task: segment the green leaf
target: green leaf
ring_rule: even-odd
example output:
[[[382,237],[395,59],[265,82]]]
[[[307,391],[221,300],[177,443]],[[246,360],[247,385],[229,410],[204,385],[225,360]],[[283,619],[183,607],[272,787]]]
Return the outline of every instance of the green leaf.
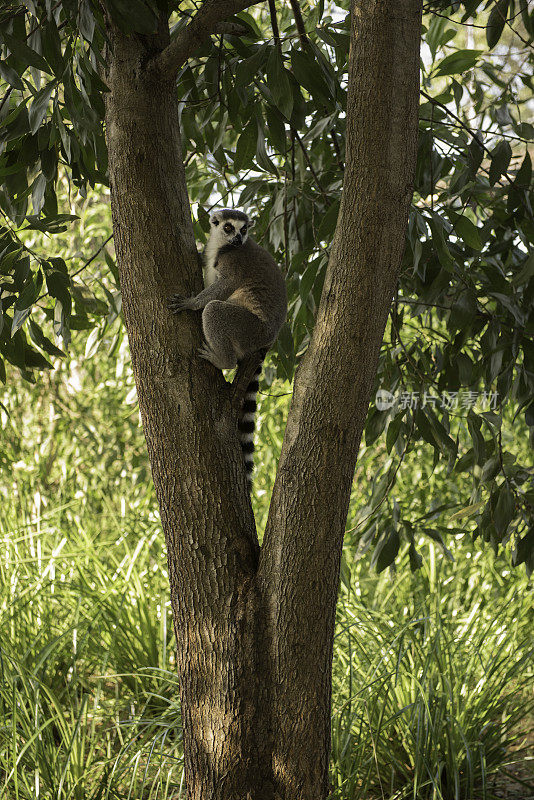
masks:
[[[253,165],[253,159],[256,151],[258,134],[258,127],[255,120],[251,120],[245,128],[237,141],[234,160],[234,168],[238,172]]]
[[[41,329],[34,320],[30,319],[29,326],[30,337],[35,344],[49,354],[49,355],[61,357],[65,356],[65,353],[54,345],[44,334]]]
[[[467,155],[468,159],[469,171],[473,178],[475,177],[484,157],[485,151],[477,137],[473,137],[467,149]]]
[[[308,265],[301,277],[299,285],[299,294],[304,303],[306,302],[313,287],[317,273],[317,264],[315,261]]]
[[[496,46],[501,36],[505,23],[508,11],[509,0],[497,0],[489,16],[486,28],[486,37],[489,48],[491,49]]]
[[[30,130],[32,134],[36,133],[45,116],[52,93],[54,91],[56,84],[54,80],[45,86],[36,94],[28,111]]]
[[[443,222],[436,213],[430,221],[430,225],[433,237],[433,241],[441,266],[448,272],[452,272],[454,263],[453,259],[448,249],[445,239]]]
[[[293,106],[293,97],[291,91],[289,80],[284,67],[282,57],[277,49],[273,48],[267,62],[266,69],[266,73],[268,81],[268,85],[276,105],[278,109],[286,119],[290,119]]]
[[[514,276],[511,281],[514,286],[519,286],[519,285],[527,283],[534,274],[534,252],[531,255],[527,257],[517,275]]]
[[[479,502],[469,505],[459,510],[453,514],[449,517],[449,521],[456,521],[457,519],[468,518],[472,516],[477,513],[484,504],[484,501],[479,501]]]
[[[317,234],[317,241],[324,241],[331,244],[335,231],[339,214],[340,202],[336,200],[337,201],[332,202],[322,219]]]
[[[375,566],[378,573],[382,572],[386,568],[392,564],[397,556],[400,545],[400,539],[398,531],[392,528],[387,535],[380,540],[373,554],[371,562],[371,567]]]
[[[404,416],[404,410],[391,420],[388,426],[386,436],[386,448],[389,455],[398,438],[399,434],[402,424]]]
[[[471,411],[469,411],[467,421],[470,435],[473,443],[473,448],[477,465],[481,465],[484,463],[486,454],[484,437],[481,432],[481,420]]]
[[[23,324],[31,312],[32,307],[38,296],[41,290],[43,282],[43,276],[40,269],[36,274],[29,277],[24,287],[15,304],[14,315],[11,332],[12,337]]]
[[[242,88],[248,86],[261,72],[266,59],[268,52],[267,46],[261,45],[253,55],[241,61],[239,68],[235,77],[235,84],[236,88]]]
[[[526,31],[531,39],[534,37],[534,14],[529,15],[528,4],[528,0],[519,0],[520,7],[522,20]]]
[[[16,332],[20,329],[30,314],[32,309],[30,308],[19,309],[15,309],[12,322],[11,333],[12,338]]]
[[[70,296],[68,304],[66,307],[59,298],[55,303],[54,312],[54,331],[56,336],[62,338],[65,347],[67,348],[70,342]]]
[[[530,187],[532,176],[532,165],[529,151],[527,150],[523,161],[520,168],[516,174],[514,181],[514,186],[518,186],[527,189]]]
[[[320,67],[309,51],[305,52],[299,49],[293,49],[291,53],[291,64],[293,74],[299,84],[306,89],[317,103],[321,100],[326,101],[329,105],[332,101],[332,96],[325,78]]]
[[[42,41],[42,49],[43,55],[57,77],[61,77],[65,69],[66,64],[66,60],[69,56],[69,48],[67,47],[65,52],[65,56],[63,55],[60,37],[55,20],[52,14],[46,25],[44,35]]]
[[[47,183],[46,178],[43,173],[39,173],[32,186],[32,202],[34,214],[39,214],[43,208],[44,202],[44,195]]]
[[[514,130],[517,135],[521,138],[527,140],[534,141],[534,125],[526,122],[522,122],[513,125]]]
[[[386,425],[388,417],[388,413],[375,409],[368,415],[365,427],[365,441],[367,446],[371,446],[375,440],[381,435]]]
[[[242,20],[246,25],[250,26],[251,29],[258,38],[262,38],[263,34],[258,25],[256,21],[252,15],[246,11],[242,11],[235,15],[235,20]]]
[[[506,482],[500,488],[497,502],[494,513],[494,523],[497,531],[501,537],[505,534],[512,519],[515,508],[515,499],[512,491]]]
[[[418,409],[416,413],[416,418],[417,428],[422,438],[436,450],[439,450],[439,445],[430,423],[423,409]]]
[[[531,526],[529,530],[523,538],[518,541],[513,553],[513,563],[515,567],[523,563],[525,563],[527,570],[527,574],[530,575],[534,569],[534,526]]]
[[[507,171],[512,155],[512,150],[510,145],[507,140],[503,140],[492,150],[491,157],[491,162],[489,172],[489,183],[493,186],[500,177]]]
[[[421,554],[417,552],[414,542],[412,541],[409,547],[409,556],[410,568],[412,572],[416,572],[422,565],[423,561]]]
[[[457,446],[454,440],[450,436],[442,422],[440,421],[430,405],[425,411],[432,429],[433,434],[440,445],[442,452],[448,451],[456,456],[457,450]]]
[[[499,471],[500,467],[500,459],[496,456],[492,456],[484,465],[480,478],[481,482],[485,483],[490,481],[496,476]]]
[[[51,297],[58,299],[68,311],[70,314],[71,298],[69,289],[70,287],[70,280],[68,276],[62,272],[55,270],[46,275],[46,282],[48,291]]]
[[[0,63],[0,76],[9,84],[14,88],[20,90],[24,90],[24,84],[15,69],[14,69],[7,64],[5,60],[1,60]]]
[[[476,250],[482,250],[482,245],[477,227],[473,224],[469,218],[463,215],[458,215],[454,222],[454,230],[468,246]]]
[[[56,214],[58,215],[42,217],[41,219],[31,215],[26,218],[29,224],[23,230],[36,230],[48,233],[57,233],[67,230],[67,223],[72,220],[79,219],[78,215],[64,214]]]
[[[77,20],[78,28],[83,37],[90,43],[92,43],[95,26],[95,20],[89,4],[88,0],[80,0],[78,8],[78,16]]]
[[[475,50],[463,49],[453,53],[443,59],[438,66],[436,76],[445,75],[460,74],[474,67],[480,55],[484,51],[480,50]]]
[[[277,169],[273,161],[268,156],[265,144],[265,138],[262,127],[260,122],[257,131],[256,156],[257,162],[262,169],[268,172],[278,175]]]
[[[476,297],[472,291],[467,289],[462,291],[451,306],[448,324],[448,328],[452,331],[469,329],[472,325],[477,312],[477,306]]]
[[[40,353],[30,346],[25,341],[24,346],[24,352],[25,366],[30,369],[48,369],[52,368],[52,364]]]
[[[281,118],[278,111],[274,107],[267,105],[265,109],[265,113],[269,140],[276,150],[281,154],[285,153],[287,146],[287,138],[284,123]]]
[[[23,61],[26,66],[31,66],[50,74],[52,74],[51,70],[46,61],[42,56],[33,50],[24,43],[8,33],[4,30],[0,30],[0,37],[4,43],[15,57]]]
[[[443,17],[434,16],[430,18],[429,23],[428,31],[425,37],[426,42],[430,49],[433,61],[435,58],[438,46],[446,44],[450,37],[448,33],[452,30],[447,28],[448,20]]]

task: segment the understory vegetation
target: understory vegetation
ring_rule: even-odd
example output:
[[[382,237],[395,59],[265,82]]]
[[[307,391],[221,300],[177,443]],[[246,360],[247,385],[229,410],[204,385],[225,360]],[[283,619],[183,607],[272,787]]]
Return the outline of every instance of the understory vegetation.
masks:
[[[43,383],[32,387],[17,381],[3,394],[2,406],[4,468],[0,485],[1,574],[0,627],[0,798],[61,800],[184,798],[180,718],[165,552],[124,341],[120,341],[109,358],[62,361]],[[495,554],[461,530],[462,517],[440,525],[439,506],[453,501],[463,475],[448,477],[433,465],[431,447],[401,458],[395,454],[396,484],[384,505],[412,510],[419,569],[412,571],[415,550],[405,545],[397,558],[396,571],[384,570],[357,546],[377,473],[389,466],[384,443],[363,446],[344,550],[334,655],[332,798],[359,800],[366,798],[456,798],[529,797],[529,730],[532,726],[533,650],[531,585],[523,569],[512,569],[508,549]],[[254,500],[257,518],[264,521],[289,398],[288,384],[263,385]],[[433,506],[434,539],[417,534],[416,518]],[[507,775],[516,794],[499,795],[502,778]]]

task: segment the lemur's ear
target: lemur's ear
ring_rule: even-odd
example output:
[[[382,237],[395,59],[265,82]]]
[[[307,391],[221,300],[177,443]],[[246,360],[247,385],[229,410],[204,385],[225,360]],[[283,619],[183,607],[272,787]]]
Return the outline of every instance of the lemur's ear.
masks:
[[[218,226],[220,221],[216,215],[213,215],[210,220],[211,222],[214,226]]]
[[[255,224],[255,220],[254,219],[250,219],[247,224],[248,229],[252,229],[253,228]]]

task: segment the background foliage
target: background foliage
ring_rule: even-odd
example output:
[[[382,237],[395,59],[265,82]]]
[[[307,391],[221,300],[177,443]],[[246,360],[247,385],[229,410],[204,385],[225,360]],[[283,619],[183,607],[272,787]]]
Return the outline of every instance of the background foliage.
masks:
[[[427,4],[423,30],[420,135],[416,183],[402,272],[381,357],[377,385],[388,401],[372,408],[366,428],[366,443],[371,444],[385,431],[390,460],[377,475],[371,498],[358,523],[361,540],[376,546],[374,559],[381,568],[391,563],[402,541],[410,544],[414,566],[419,560],[414,533],[441,538],[454,511],[456,522],[494,546],[512,541],[514,562],[534,565],[533,492],[524,451],[516,448],[534,429],[534,347],[532,343],[534,284],[531,142],[533,14],[524,0]],[[189,187],[199,244],[205,240],[209,207],[214,201],[245,207],[257,216],[259,237],[284,266],[291,300],[289,319],[280,336],[267,377],[290,380],[312,330],[338,211],[343,174],[349,21],[346,4],[316,3],[299,10],[297,3],[239,14],[243,35],[214,37],[182,69],[177,84]],[[105,86],[99,76],[105,32],[99,6],[86,0],[13,5],[3,9],[1,25],[3,98],[0,103],[0,212],[4,220],[0,233],[0,379],[6,381],[6,363],[31,380],[68,347],[73,331],[90,330],[88,356],[113,332],[112,350],[122,340],[119,285],[111,249],[102,246],[110,234],[108,214],[85,216],[105,190],[107,161],[102,119]],[[436,465],[446,463],[448,473],[470,473],[471,483],[447,508],[436,498],[415,516],[390,500],[402,458],[431,447]],[[156,6],[137,0],[131,4],[109,3],[117,22],[133,34],[153,31]],[[186,24],[193,10],[170,6],[173,32]]]
[[[525,759],[510,746],[523,747],[532,689],[530,573],[534,565],[532,434],[534,426],[534,229],[532,209],[532,49],[534,14],[525,0],[425,4],[421,61],[422,81],[418,166],[401,277],[390,317],[354,486],[344,552],[334,667],[333,797],[462,798],[494,796],[507,762]],[[0,623],[0,798],[153,798],[181,796],[181,754],[164,557],[122,319],[108,203],[102,96],[106,88],[98,74],[105,35],[98,4],[85,0],[5,3],[0,12],[0,360],[2,439],[0,443],[1,618]],[[240,205],[256,216],[256,238],[273,252],[286,273],[291,313],[265,370],[254,501],[259,528],[263,530],[295,367],[309,341],[336,221],[343,178],[347,63],[349,36],[348,3],[317,3],[277,5],[274,16],[262,6],[238,16],[244,35],[213,37],[182,70],[177,83],[189,190],[197,241],[203,244],[211,205]],[[110,1],[116,22],[136,36],[152,32],[156,3]],[[194,4],[170,5],[173,31],[188,23]]]

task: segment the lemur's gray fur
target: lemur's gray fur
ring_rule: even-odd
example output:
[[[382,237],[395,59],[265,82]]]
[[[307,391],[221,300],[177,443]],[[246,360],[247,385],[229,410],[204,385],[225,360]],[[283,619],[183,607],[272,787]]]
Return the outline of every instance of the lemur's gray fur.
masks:
[[[169,306],[175,314],[187,310],[201,310],[205,343],[198,354],[219,369],[231,369],[243,358],[259,351],[266,352],[275,340],[287,314],[287,297],[284,279],[271,255],[247,235],[253,223],[244,212],[234,209],[223,209],[212,213],[210,235],[204,252],[206,288],[195,297],[186,298],[173,294]],[[254,419],[260,367],[247,389],[239,426],[248,477],[252,471]]]

